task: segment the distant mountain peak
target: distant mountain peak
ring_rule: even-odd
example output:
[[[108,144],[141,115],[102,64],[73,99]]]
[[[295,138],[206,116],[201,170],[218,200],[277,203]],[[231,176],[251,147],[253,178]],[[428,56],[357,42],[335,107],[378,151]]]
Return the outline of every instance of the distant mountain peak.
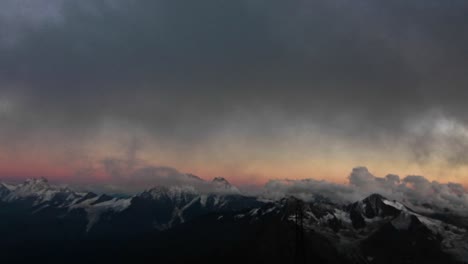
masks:
[[[215,191],[222,192],[226,192],[239,193],[239,190],[234,186],[229,183],[225,178],[221,177],[215,177],[212,181],[213,186],[214,184],[215,190]]]
[[[353,224],[354,228],[362,228],[366,226],[366,222],[365,219],[373,219],[377,217],[394,217],[400,214],[401,211],[404,206],[398,203],[395,203],[390,201],[381,195],[376,193],[370,195],[362,200],[354,203],[348,206],[348,210],[350,214]]]
[[[295,196],[291,195],[289,195],[287,196],[282,198],[279,202],[283,204],[290,203],[300,203],[304,201],[300,199]]]
[[[51,188],[47,179],[43,177],[40,178],[29,178],[20,186],[26,187],[26,186],[30,187],[34,187],[44,189]]]
[[[82,196],[82,194],[74,192],[74,191],[66,187],[62,187],[53,185],[50,185],[47,179],[43,177],[39,178],[30,178],[22,183],[15,186],[6,186],[9,190],[6,195],[3,195],[2,199],[9,201],[12,201],[24,199],[34,199],[34,205],[38,205],[46,202],[49,203],[65,203],[73,201],[74,199]]]
[[[211,181],[214,183],[220,183],[228,185],[230,185],[230,184],[225,178],[221,177],[216,177]]]
[[[388,199],[383,196],[377,193],[374,193],[370,195],[365,198],[364,200],[373,201],[382,200],[386,200]]]
[[[41,178],[29,178],[27,179],[22,183],[27,184],[37,184],[41,183],[43,184],[47,183],[47,185],[49,181],[44,177],[39,177]]]
[[[199,181],[204,181],[203,179],[196,175],[189,173],[186,174],[186,175],[189,179],[193,179]]]

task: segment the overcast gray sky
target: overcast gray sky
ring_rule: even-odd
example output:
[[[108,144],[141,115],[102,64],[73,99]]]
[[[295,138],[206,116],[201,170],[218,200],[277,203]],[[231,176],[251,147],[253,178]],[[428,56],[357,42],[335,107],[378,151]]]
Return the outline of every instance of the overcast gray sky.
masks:
[[[90,178],[109,179],[105,164],[110,160],[131,165],[128,170],[143,166],[167,166],[209,177],[223,175],[238,183],[259,183],[271,178],[313,178],[343,181],[352,167],[359,165],[369,166],[375,173],[423,174],[431,179],[467,183],[468,145],[467,109],[468,86],[468,2],[435,0],[357,0],[282,1],[276,0],[199,1],[47,0],[2,0],[0,6],[0,175],[21,177],[39,174],[54,177],[85,177],[81,172],[92,171]]]

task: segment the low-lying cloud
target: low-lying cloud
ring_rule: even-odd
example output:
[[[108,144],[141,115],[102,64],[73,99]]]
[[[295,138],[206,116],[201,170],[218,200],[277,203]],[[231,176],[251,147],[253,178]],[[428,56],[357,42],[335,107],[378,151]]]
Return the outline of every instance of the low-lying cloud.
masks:
[[[366,167],[355,167],[348,177],[348,184],[335,183],[324,180],[309,179],[295,180],[270,180],[265,185],[254,190],[244,191],[243,194],[259,195],[264,198],[277,200],[287,196],[293,196],[310,202],[320,197],[325,197],[334,202],[346,204],[360,200],[374,193],[380,194],[389,199],[399,201],[416,210],[429,213],[434,212],[450,212],[465,215],[468,210],[468,193],[460,183],[441,183],[437,181],[431,181],[423,176],[411,175],[402,178],[394,174],[389,174],[383,177],[374,176]],[[103,169],[110,179],[107,184],[102,186],[92,185],[93,190],[111,193],[137,193],[156,186],[186,186],[203,193],[241,193],[236,187],[228,187],[219,183],[205,180],[192,174],[181,172],[175,168],[164,166],[149,165],[142,161],[137,159],[135,155],[129,155],[128,159],[115,159],[109,158],[101,161],[100,168],[90,169],[82,169],[80,177],[85,177],[86,172],[91,179],[95,177],[94,173]]]
[[[205,180],[193,174],[181,172],[175,168],[167,166],[146,165],[143,161],[135,161],[123,159],[108,158],[101,161],[97,168],[89,168],[80,170],[75,174],[84,180],[96,178],[95,173],[102,170],[110,177],[108,184],[102,185],[91,184],[86,186],[89,190],[108,193],[119,193],[132,194],[141,192],[152,188],[156,186],[185,186],[201,193],[220,193],[229,194],[240,193],[236,187],[232,186],[226,181],[226,185],[222,182]]]
[[[468,207],[468,193],[461,184],[455,183],[440,183],[436,181],[430,181],[426,178],[422,176],[411,175],[401,178],[397,175],[390,174],[383,177],[378,177],[374,175],[365,167],[358,167],[353,169],[348,178],[349,184],[337,184],[326,181],[310,179],[298,180],[272,180],[267,183],[264,188],[264,196],[268,198],[277,199],[285,196],[290,195],[307,200],[313,200],[320,196],[324,196],[336,202],[343,203],[354,202],[364,198],[373,193],[378,193],[390,199],[399,201],[411,207],[420,211],[431,212],[438,212],[442,211],[462,214],[466,214]]]

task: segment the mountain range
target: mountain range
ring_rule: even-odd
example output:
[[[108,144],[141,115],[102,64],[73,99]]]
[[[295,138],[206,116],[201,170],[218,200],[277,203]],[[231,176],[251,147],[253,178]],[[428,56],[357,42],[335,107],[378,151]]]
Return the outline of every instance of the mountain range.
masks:
[[[78,263],[88,262],[121,263],[186,263],[190,261],[234,263],[468,263],[468,223],[448,214],[427,214],[416,211],[402,203],[374,194],[349,204],[339,204],[317,194],[311,202],[289,196],[273,200],[262,197],[245,195],[223,178],[216,178],[209,183],[213,188],[208,192],[202,192],[191,186],[157,186],[132,196],[124,198],[90,192],[78,192],[70,188],[52,185],[45,178],[31,179],[15,185],[0,182],[0,252],[4,263],[28,263],[35,261]]]

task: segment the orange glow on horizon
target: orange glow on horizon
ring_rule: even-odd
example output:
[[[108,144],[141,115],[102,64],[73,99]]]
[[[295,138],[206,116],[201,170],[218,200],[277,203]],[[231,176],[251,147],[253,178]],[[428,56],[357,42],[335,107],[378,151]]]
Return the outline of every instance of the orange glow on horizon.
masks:
[[[339,184],[348,184],[348,177],[353,167],[357,167],[349,162],[339,162],[340,166],[336,165],[332,166],[330,161],[317,161],[288,167],[287,165],[277,164],[269,166],[266,164],[251,164],[248,166],[231,169],[220,166],[206,166],[188,163],[184,167],[177,163],[173,166],[181,172],[194,174],[208,181],[216,177],[224,177],[233,184],[239,186],[262,186],[270,180],[279,179],[306,179],[310,178],[318,180],[323,180]],[[51,164],[37,163],[16,162],[8,164],[0,164],[0,178],[13,178],[22,179],[36,177],[45,177],[53,181],[68,182],[108,183],[112,181],[112,177],[102,168],[95,169],[88,177],[79,174],[76,167],[68,166],[55,166]],[[450,182],[461,183],[466,189],[468,186],[468,182],[463,175],[466,175],[464,169],[453,174],[434,177],[439,172],[436,167],[421,168],[416,166],[406,166],[395,164],[388,164],[374,165],[368,166],[368,170],[377,177],[383,177],[390,173],[397,174],[402,178],[408,175],[419,175],[424,176],[430,180],[435,180],[442,183]]]

